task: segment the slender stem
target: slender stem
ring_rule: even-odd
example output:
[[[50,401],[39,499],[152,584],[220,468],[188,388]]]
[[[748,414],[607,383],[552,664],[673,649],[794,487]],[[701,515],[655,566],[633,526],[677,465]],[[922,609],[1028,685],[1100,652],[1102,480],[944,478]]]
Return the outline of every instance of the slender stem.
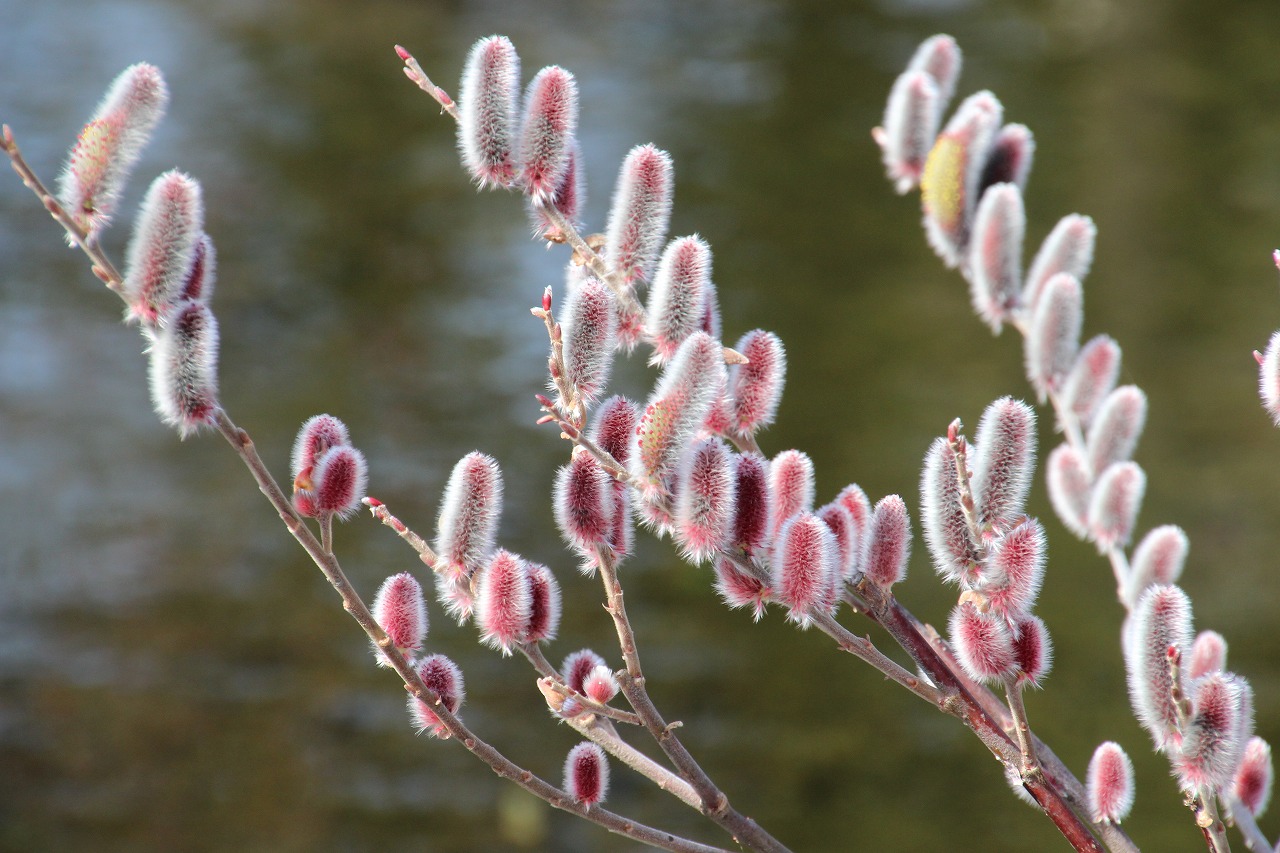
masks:
[[[1036,756],[1022,693],[1022,686],[1008,679],[1005,686],[1008,707],[1013,718],[1013,728],[1018,744],[1021,756],[1021,771],[1024,777],[1029,774],[1040,772],[1040,766]]]
[[[394,531],[413,548],[425,565],[433,570],[439,560],[425,540],[392,514],[382,502],[372,497],[365,497],[362,502],[370,509],[372,515]]]
[[[1239,831],[1247,848],[1254,853],[1273,853],[1273,847],[1259,828],[1252,812],[1237,798],[1233,795],[1223,793],[1232,820]]]

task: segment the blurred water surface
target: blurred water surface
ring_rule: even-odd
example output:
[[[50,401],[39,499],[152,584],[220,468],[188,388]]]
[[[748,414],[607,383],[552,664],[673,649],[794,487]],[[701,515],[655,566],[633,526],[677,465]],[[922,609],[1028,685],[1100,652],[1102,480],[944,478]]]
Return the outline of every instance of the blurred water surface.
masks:
[[[560,276],[565,254],[532,243],[517,199],[475,192],[457,166],[451,124],[402,76],[391,45],[403,42],[448,89],[475,38],[502,31],[517,43],[527,72],[557,62],[579,75],[592,228],[600,229],[617,164],[633,144],[650,140],[674,154],[678,186],[672,233],[700,232],[712,245],[727,339],[762,325],[786,341],[792,371],[778,424],[762,438],[769,451],[798,446],[815,458],[820,496],[858,480],[873,497],[900,491],[914,508],[920,456],[954,416],[973,424],[992,398],[1027,394],[1017,340],[991,337],[971,315],[964,286],[925,247],[915,200],[893,196],[869,138],[891,81],[921,38],[946,30],[967,53],[961,94],[989,87],[1038,137],[1027,211],[1032,242],[1071,210],[1094,215],[1102,235],[1087,291],[1086,334],[1108,331],[1125,347],[1123,379],[1147,390],[1152,414],[1137,457],[1150,475],[1142,527],[1178,522],[1193,541],[1186,582],[1201,627],[1217,627],[1232,641],[1231,664],[1255,685],[1260,734],[1275,740],[1280,696],[1276,630],[1280,438],[1257,406],[1251,353],[1280,322],[1271,252],[1280,230],[1280,67],[1273,59],[1280,26],[1271,3],[988,2],[453,2],[0,0],[0,115],[47,180],[112,76],[140,59],[164,68],[174,101],[104,243],[120,258],[135,207],[152,175],[178,165],[204,182],[209,231],[219,247],[222,401],[282,478],[296,425],[320,410],[342,416],[371,462],[371,491],[427,535],[448,468],[472,448],[495,454],[507,475],[502,544],[554,566],[566,591],[566,620],[551,659],[590,644],[618,664],[596,583],[579,577],[557,541],[547,495],[567,445],[533,423],[545,362],[545,332],[527,311]],[[0,845],[10,850],[626,850],[632,845],[552,810],[496,779],[460,748],[411,735],[396,681],[375,668],[357,630],[216,436],[181,442],[150,413],[140,340],[16,178],[0,181]],[[680,564],[667,543],[647,544],[626,571],[628,599],[656,699],[736,804],[798,851],[1065,849],[1049,822],[1012,800],[996,766],[969,733],[772,612],[759,624],[716,603],[705,571]],[[1040,610],[1057,644],[1057,669],[1028,705],[1036,729],[1080,775],[1098,741],[1118,739],[1136,760],[1140,787],[1129,831],[1147,851],[1204,849],[1166,771],[1129,714],[1117,646],[1121,617],[1106,565],[1055,522],[1038,485],[1032,509],[1046,519],[1053,554]],[[518,761],[556,782],[573,733],[550,722],[524,664],[489,653],[433,606],[432,646],[456,658],[467,675],[467,722]],[[361,591],[416,562],[391,533],[362,518],[338,530],[337,551]],[[618,770],[610,806],[637,819],[729,845],[695,814]],[[900,596],[922,619],[943,624],[951,602],[919,546]],[[620,391],[642,398],[652,377],[638,363],[621,370]]]

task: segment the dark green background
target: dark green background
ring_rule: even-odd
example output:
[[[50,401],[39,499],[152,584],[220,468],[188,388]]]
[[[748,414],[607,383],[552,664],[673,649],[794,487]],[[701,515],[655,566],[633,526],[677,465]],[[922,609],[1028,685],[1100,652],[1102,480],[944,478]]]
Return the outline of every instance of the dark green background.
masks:
[[[1150,475],[1141,528],[1178,522],[1193,542],[1185,582],[1200,626],[1220,629],[1231,642],[1230,664],[1254,683],[1260,734],[1275,739],[1280,698],[1276,624],[1280,438],[1258,406],[1251,353],[1280,323],[1272,250],[1280,241],[1280,24],[1272,2],[764,2],[116,2],[0,0],[0,114],[48,180],[113,75],[138,59],[162,65],[174,94],[170,114],[141,163],[107,247],[120,258],[134,209],[152,175],[178,165],[202,180],[221,269],[214,305],[222,326],[222,399],[282,478],[296,425],[321,410],[343,417],[371,464],[371,492],[428,535],[448,468],[472,448],[495,454],[507,475],[502,544],[552,565],[566,590],[566,617],[552,659],[589,644],[618,664],[596,583],[581,579],[559,544],[547,495],[568,447],[534,422],[545,362],[545,332],[527,313],[547,284],[559,285],[564,254],[533,244],[517,198],[475,193],[456,163],[452,125],[402,75],[391,45],[402,42],[451,90],[469,44],[495,31],[513,37],[529,74],[558,62],[579,75],[591,227],[600,229],[617,164],[631,145],[651,140],[674,155],[677,179],[673,234],[698,232],[712,244],[727,339],[762,325],[787,343],[791,380],[766,449],[804,448],[816,460],[821,500],[856,480],[874,497],[897,491],[915,508],[919,459],[954,416],[973,424],[992,398],[1028,394],[1015,335],[993,338],[971,314],[965,287],[924,245],[916,199],[894,196],[869,137],[893,78],[924,36],[950,31],[966,52],[960,95],[990,87],[1038,139],[1027,204],[1032,245],[1066,212],[1090,213],[1101,230],[1095,266],[1086,283],[1086,334],[1108,331],[1125,347],[1123,377],[1150,395],[1149,425],[1136,457]],[[11,850],[629,850],[633,845],[532,801],[455,746],[412,736],[396,680],[373,667],[365,641],[216,436],[181,442],[150,413],[140,339],[17,179],[0,179],[0,845]],[[705,571],[680,564],[668,544],[649,541],[624,573],[654,696],[734,802],[798,851],[1066,849],[1049,822],[1012,798],[995,763],[968,732],[772,611],[760,625],[717,604]],[[1118,739],[1136,761],[1139,793],[1129,829],[1146,851],[1204,850],[1167,768],[1129,714],[1118,650],[1121,616],[1108,566],[1052,519],[1039,477],[1032,510],[1046,519],[1052,554],[1040,608],[1058,649],[1055,671],[1027,704],[1035,728],[1081,776],[1097,742]],[[483,649],[432,605],[432,646],[460,661],[470,690],[463,716],[483,736],[553,782],[574,735],[550,721],[526,666]],[[393,534],[363,518],[338,530],[337,551],[367,596],[385,575],[416,564]],[[719,845],[729,840],[688,810],[616,767],[612,808]],[[937,584],[920,545],[899,596],[921,618],[941,625],[956,593]],[[643,398],[652,379],[637,362],[620,371],[618,389]]]

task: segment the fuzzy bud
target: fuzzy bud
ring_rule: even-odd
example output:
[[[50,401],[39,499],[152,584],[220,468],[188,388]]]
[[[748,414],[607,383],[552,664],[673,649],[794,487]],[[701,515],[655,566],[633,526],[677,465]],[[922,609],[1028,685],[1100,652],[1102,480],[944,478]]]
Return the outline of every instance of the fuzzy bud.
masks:
[[[602,802],[606,798],[609,782],[609,767],[604,751],[596,744],[584,741],[573,748],[566,759],[564,788],[573,800],[588,806]]]
[[[858,541],[852,515],[849,510],[838,502],[834,501],[818,509],[816,513],[827,525],[835,538],[839,554],[839,579],[843,581],[852,581],[862,543]]]
[[[493,458],[478,452],[472,452],[463,457],[453,468],[443,496],[437,526],[436,552],[440,557],[445,571],[452,575],[471,575],[492,553],[497,524],[501,513],[503,485],[500,468]]]
[[[1080,282],[1084,280],[1091,266],[1096,236],[1096,226],[1091,218],[1077,214],[1071,214],[1061,219],[1042,244],[1026,275],[1023,293],[1023,302],[1032,312],[1036,310],[1050,279],[1060,273],[1068,274]]]
[[[1225,639],[1218,631],[1206,630],[1197,634],[1192,646],[1187,668],[1189,678],[1194,680],[1213,672],[1223,672],[1226,666],[1227,644]]]
[[[639,419],[639,411],[635,403],[622,396],[616,395],[602,403],[594,416],[590,436],[595,443],[621,465],[625,466],[629,463],[633,450],[636,426]]]
[[[613,672],[605,665],[597,665],[588,672],[583,679],[583,694],[600,704],[607,704],[620,690],[619,684]]]
[[[961,665],[969,676],[975,680],[984,683],[999,682],[1010,676],[1017,665],[1013,634],[1006,620],[997,614],[981,612],[973,603],[965,601],[959,604],[953,609],[949,618],[949,631],[952,644],[955,648]]]
[[[1104,399],[1087,434],[1087,449],[1090,466],[1097,477],[1111,464],[1130,460],[1145,423],[1147,408],[1146,395],[1137,386],[1127,385],[1115,389]]]
[[[507,186],[514,181],[518,167],[515,154],[516,114],[518,107],[520,72],[520,61],[513,44],[506,37],[495,35],[478,41],[472,48],[466,60],[457,103],[459,114],[458,139],[464,165],[482,188]]]
[[[312,500],[316,516],[333,515],[345,520],[358,510],[365,495],[367,479],[367,464],[362,453],[354,448],[346,445],[331,447],[316,459],[312,475]]]
[[[438,653],[427,657],[416,664],[415,669],[425,686],[438,695],[441,704],[452,714],[456,714],[465,697],[464,683],[462,671],[448,658]],[[409,695],[407,702],[411,722],[420,734],[424,732],[441,739],[450,738],[450,733],[434,711],[434,703]]]
[[[646,330],[654,349],[649,363],[663,365],[673,356],[679,345],[695,331],[702,329],[706,311],[706,302],[711,280],[712,255],[709,245],[696,234],[671,241],[663,253],[651,286],[647,309]]]
[[[1263,357],[1259,363],[1259,390],[1264,409],[1269,413],[1276,425],[1280,427],[1280,331],[1276,331],[1270,338]]]
[[[680,544],[685,558],[696,564],[704,561],[726,546],[735,514],[736,502],[736,466],[724,441],[712,438],[697,442],[682,458],[676,478],[676,513],[675,537]]]
[[[981,184],[984,190],[999,183],[1009,183],[1017,186],[1020,190],[1024,190],[1031,166],[1035,148],[1034,138],[1030,130],[1023,124],[1006,124],[1001,128],[994,141],[983,175]]]
[[[1047,546],[1043,528],[1037,520],[1028,518],[1008,532],[992,541],[982,568],[981,591],[994,611],[1011,618],[1029,613],[1038,597],[1044,578]]]
[[[315,517],[313,469],[317,458],[330,448],[350,444],[347,427],[340,419],[323,413],[312,417],[303,423],[293,445],[291,456],[291,473],[293,481],[295,507],[303,516]]]
[[[979,522],[1000,531],[1007,530],[1019,521],[1023,515],[1034,468],[1036,447],[1035,415],[1031,407],[1010,397],[1003,397],[992,403],[983,413],[976,435],[971,488]]]
[[[770,464],[769,473],[769,486],[772,508],[771,532],[775,536],[787,520],[798,513],[812,511],[815,489],[813,464],[809,456],[799,450],[786,450],[776,455]]]
[[[482,643],[501,650],[504,655],[509,655],[514,646],[526,640],[526,633],[532,614],[532,599],[528,565],[522,558],[504,549],[499,549],[480,573],[475,605],[477,622],[482,632]]]
[[[388,577],[380,587],[375,597],[371,610],[375,619],[393,645],[404,655],[421,649],[428,629],[427,611],[421,587],[416,579],[406,572]],[[375,646],[375,657],[379,666],[389,666],[390,662],[383,652]]]
[[[1014,183],[1001,183],[990,187],[983,195],[975,214],[969,261],[969,273],[973,306],[981,319],[997,334],[1013,309],[1018,306],[1021,284],[1021,259],[1026,220],[1021,193]]]
[[[1254,736],[1248,742],[1233,781],[1232,792],[1235,798],[1256,818],[1260,817],[1268,807],[1274,776],[1270,745],[1260,737]]]
[[[1072,367],[1063,382],[1060,396],[1063,408],[1072,413],[1082,426],[1088,427],[1105,398],[1110,394],[1118,378],[1121,360],[1121,352],[1118,344],[1109,336],[1099,335],[1087,342],[1080,350]]]
[[[899,194],[904,194],[919,183],[927,158],[936,138],[941,110],[937,83],[927,72],[909,69],[898,77],[891,89],[881,127],[873,134],[880,147],[888,178],[895,183],[895,188]]]
[[[1051,452],[1046,462],[1048,492],[1053,506],[1060,520],[1078,537],[1087,538],[1089,531],[1088,516],[1091,486],[1091,479],[1082,457],[1071,445],[1063,443]]]
[[[1081,285],[1075,277],[1066,273],[1055,274],[1044,286],[1043,294],[1031,310],[1031,321],[1024,343],[1027,376],[1042,402],[1050,392],[1058,390],[1076,360],[1083,317],[1083,298]]]
[[[589,405],[599,399],[607,386],[611,372],[616,344],[617,327],[613,296],[598,279],[589,276],[570,297],[567,320],[563,326],[563,349],[566,379],[577,391],[584,403]]]
[[[927,73],[937,84],[939,95],[939,110],[945,109],[954,94],[962,63],[962,54],[957,44],[951,36],[940,34],[927,39],[919,45],[908,65],[907,71],[921,71]]]
[[[770,524],[772,509],[772,491],[770,487],[770,462],[755,452],[734,456],[735,470],[735,508],[729,544],[741,548],[749,555],[768,547],[770,539]]]
[[[552,196],[547,203],[561,214],[569,222],[576,225],[586,198],[586,180],[583,159],[578,142],[575,138],[571,142],[568,153],[568,162],[563,174]],[[548,216],[540,206],[529,201],[530,219],[535,236],[554,241],[564,241],[567,236],[553,224]]]
[[[673,167],[669,153],[650,145],[641,145],[632,149],[624,160],[613,196],[607,221],[605,253],[610,266],[621,275],[625,283],[632,285],[649,281],[668,228],[673,192]]]
[[[838,547],[830,530],[820,518],[808,512],[801,512],[794,515],[783,524],[774,544],[771,562],[773,573],[773,589],[776,599],[789,608],[788,619],[807,627],[813,613],[828,609],[835,604],[835,589],[839,568]]]
[[[1113,547],[1124,547],[1129,543],[1140,510],[1146,484],[1146,474],[1135,462],[1124,462],[1111,465],[1098,479],[1090,502],[1088,514],[1090,534],[1102,553]]]
[[[909,516],[905,503],[899,495],[889,495],[877,502],[873,511],[869,532],[869,549],[864,573],[867,578],[882,588],[887,589],[905,579],[910,552],[911,534]]]
[[[569,688],[582,695],[587,695],[584,684],[589,674],[598,667],[608,668],[603,658],[590,649],[582,649],[567,656],[562,663],[560,671],[562,677]]]
[[[936,438],[927,452],[921,477],[921,523],[925,541],[937,573],[948,582],[956,583],[972,580],[980,557],[961,505],[959,481],[955,454],[946,438]]]
[[[217,385],[218,329],[215,317],[206,305],[200,302],[186,301],[173,306],[168,313],[166,324],[154,332],[149,351],[149,373],[151,394],[154,408],[165,423],[178,429],[183,439],[204,426],[212,425],[219,407]]]
[[[555,479],[553,494],[553,506],[556,521],[565,539],[583,556],[583,571],[593,572],[598,560],[596,549],[610,547],[614,527],[612,515],[615,508],[611,479],[588,452],[577,452],[569,464],[560,468]]]
[[[1123,589],[1123,601],[1130,607],[1134,606],[1142,594],[1149,586],[1174,584],[1180,578],[1189,548],[1189,541],[1184,531],[1176,525],[1163,525],[1148,532],[1135,549],[1130,564],[1130,572]]]
[[[740,435],[748,436],[773,423],[785,384],[786,366],[785,350],[780,339],[773,333],[758,329],[745,333],[733,348],[747,359],[747,363],[731,365],[728,372],[728,387],[731,400],[729,428]]]
[[[1175,771],[1184,790],[1193,791],[1204,787],[1215,793],[1222,791],[1231,781],[1242,757],[1248,738],[1241,736],[1252,727],[1252,721],[1243,717],[1253,709],[1247,681],[1231,673],[1212,672],[1196,682],[1192,699],[1194,713],[1189,723],[1179,752],[1175,760]]]
[[[127,252],[126,272],[121,292],[128,304],[128,317],[150,326],[167,322],[167,315],[185,288],[198,245],[203,237],[203,206],[199,182],[178,171],[172,170],[156,177],[144,198]]]
[[[772,592],[759,579],[743,571],[727,558],[718,558],[714,564],[716,591],[730,608],[752,607],[754,621],[760,621],[765,606]]]
[[[578,110],[576,81],[571,73],[557,66],[548,66],[538,72],[527,87],[520,139],[520,169],[519,182],[526,195],[535,202],[550,203],[569,165],[570,151],[576,133]]]
[[[1040,687],[1052,666],[1052,643],[1045,623],[1038,617],[1028,614],[1023,614],[1017,618],[1014,628],[1014,652],[1018,673],[1018,683]]]
[[[211,238],[203,233],[195,245],[191,263],[189,267],[178,299],[198,301],[209,304],[216,280],[216,252]]]
[[[548,642],[554,640],[558,631],[562,610],[562,596],[558,582],[547,566],[535,563],[527,563],[530,597],[529,619],[524,630],[525,641],[529,643]]]
[[[853,568],[849,578],[855,578],[861,574],[865,565],[869,543],[869,530],[872,512],[872,506],[864,490],[856,484],[849,484],[838,495],[835,501],[848,510],[853,521],[856,543]]]
[[[1134,773],[1131,761],[1125,752],[1117,743],[1108,741],[1097,747],[1088,766],[1086,786],[1090,815],[1095,822],[1119,823],[1127,817],[1132,807],[1135,792]]]
[[[1182,652],[1190,649],[1192,642],[1192,616],[1190,599],[1177,586],[1153,586],[1143,593],[1131,615],[1132,622],[1127,626],[1124,647],[1126,671],[1131,701],[1136,717],[1152,736],[1158,751],[1180,743],[1181,737],[1178,727],[1178,713],[1172,693],[1173,684],[1170,669],[1169,653],[1172,648]],[[1184,668],[1180,681],[1186,681]]]
[[[949,267],[956,267],[965,256],[970,237],[970,231],[979,197],[982,177],[1003,112],[1000,102],[989,92],[983,91],[971,96],[962,103],[937,140],[926,161],[921,178],[921,196],[927,235],[933,248]]]

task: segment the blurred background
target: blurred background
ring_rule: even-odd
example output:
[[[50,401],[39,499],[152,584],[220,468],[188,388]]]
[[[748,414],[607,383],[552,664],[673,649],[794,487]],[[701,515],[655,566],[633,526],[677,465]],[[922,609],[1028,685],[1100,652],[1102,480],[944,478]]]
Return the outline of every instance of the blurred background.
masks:
[[[870,138],[892,81],[923,37],[949,31],[966,52],[960,95],[989,87],[1038,140],[1028,191],[1028,255],[1062,214],[1093,215],[1101,235],[1086,289],[1086,335],[1107,331],[1124,346],[1123,378],[1148,392],[1150,420],[1136,457],[1150,476],[1140,527],[1180,523],[1193,543],[1185,580],[1199,628],[1216,627],[1231,641],[1230,665],[1254,684],[1260,734],[1279,737],[1280,437],[1259,407],[1251,354],[1280,323],[1278,276],[1269,256],[1280,234],[1279,22],[1272,2],[881,0],[877,2],[342,2],[0,0],[0,115],[48,182],[112,77],[133,61],[158,63],[173,91],[170,112],[140,164],[105,246],[120,260],[137,203],[153,175],[177,165],[202,180],[218,257],[222,401],[282,480],[296,426],[318,411],[343,417],[371,464],[370,492],[428,536],[448,469],[472,448],[496,455],[507,477],[501,544],[553,566],[566,592],[565,620],[551,660],[588,645],[619,663],[597,582],[580,578],[558,541],[547,496],[568,445],[534,422],[545,370],[545,330],[527,311],[560,278],[566,253],[533,243],[518,198],[475,191],[457,164],[452,122],[402,76],[392,45],[401,42],[451,91],[471,42],[498,31],[516,41],[527,77],[545,63],[568,66],[580,79],[590,230],[601,230],[616,168],[631,145],[649,140],[673,153],[678,178],[672,234],[700,233],[712,244],[727,340],[760,325],[783,337],[792,371],[777,425],[761,437],[768,452],[800,447],[816,460],[820,503],[854,480],[874,498],[898,491],[915,507],[919,463],[931,439],[1001,395],[1029,396],[1015,334],[995,338],[971,315],[966,287],[925,246],[916,198],[893,195]],[[181,441],[150,412],[140,338],[20,182],[5,170],[0,186],[0,842],[4,850],[633,850],[635,845],[547,807],[497,778],[457,745],[413,736],[396,679],[374,668],[365,640],[216,435]],[[654,698],[737,805],[798,851],[1066,849],[1050,822],[1013,799],[995,762],[967,731],[771,610],[760,624],[717,603],[706,570],[681,564],[668,543],[647,541],[624,575]],[[1108,566],[1056,522],[1038,477],[1031,510],[1046,520],[1052,556],[1040,608],[1056,643],[1056,669],[1027,703],[1034,728],[1080,776],[1100,740],[1119,740],[1137,764],[1138,798],[1127,829],[1146,851],[1204,850],[1168,770],[1130,714],[1117,644],[1122,617]],[[460,662],[469,688],[464,719],[517,761],[555,782],[575,734],[549,720],[527,665],[483,649],[432,604],[431,646]],[[393,534],[363,516],[337,530],[336,551],[367,597],[386,575],[419,565]],[[699,816],[616,767],[611,808],[712,844],[732,843]],[[952,602],[918,544],[900,597],[921,619],[942,625]],[[643,399],[653,378],[637,360],[618,374],[617,389]]]

